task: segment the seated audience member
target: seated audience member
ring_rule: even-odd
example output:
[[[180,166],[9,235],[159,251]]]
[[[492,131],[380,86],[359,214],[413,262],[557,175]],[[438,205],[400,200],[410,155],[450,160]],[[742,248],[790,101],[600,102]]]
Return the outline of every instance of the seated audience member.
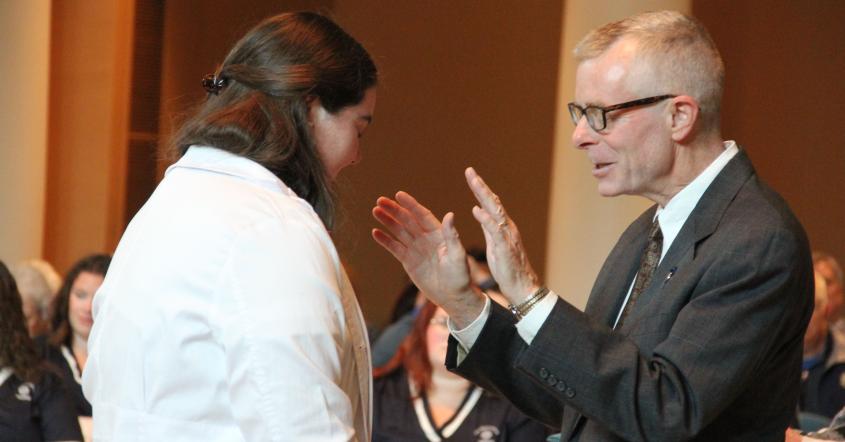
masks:
[[[16,281],[23,305],[23,310],[26,320],[28,330],[31,337],[39,336],[48,332],[47,319],[50,304],[58,290],[58,287],[52,287],[50,279],[50,272],[56,273],[49,264],[40,260],[26,260],[13,265],[10,269],[13,276]]]
[[[45,368],[27,331],[24,318],[21,299],[14,280],[7,267],[0,261],[0,441],[55,441],[82,440],[80,430],[72,405],[69,393],[59,377],[51,371]]]
[[[86,363],[88,354],[87,349],[88,336],[93,324],[91,308],[93,298],[102,283],[111,260],[110,255],[94,254],[83,258],[74,264],[67,274],[51,307],[50,332],[47,345],[42,345],[42,350],[46,359],[58,368],[73,396],[77,415],[81,417],[91,417],[92,407],[83,395],[81,384],[81,375]],[[83,420],[83,426],[87,426],[87,421]]]
[[[425,441],[543,441],[547,432],[543,425],[526,417],[505,399],[494,396],[447,370],[444,363],[449,333],[446,323],[447,317],[444,311],[428,301],[417,316],[411,332],[403,342],[395,356],[385,366],[374,369],[374,442],[400,441],[404,442]]]
[[[401,291],[394,305],[388,326],[382,331],[372,344],[371,357],[373,366],[380,366],[386,364],[395,354],[400,344],[409,333],[413,326],[414,321],[425,299],[413,283],[409,284]]]
[[[58,292],[62,283],[62,277],[49,262],[41,259],[33,258],[24,261],[20,263],[33,268],[40,272],[48,285],[52,295],[51,300]]]
[[[843,293],[843,274],[841,266],[834,257],[825,252],[819,251],[814,251],[813,258],[814,270],[823,276],[826,282],[828,298],[827,319],[832,332],[845,336],[845,293]]]
[[[831,418],[845,406],[845,343],[841,342],[841,336],[830,332],[827,314],[830,305],[825,278],[817,271],[815,277],[815,306],[807,329],[804,336],[804,343],[802,371],[802,386],[799,407],[800,412],[807,412]]]
[[[805,442],[828,441],[845,441],[845,407],[832,419],[829,425],[817,431],[810,432],[803,434],[798,430],[790,428],[786,430],[785,438],[785,442]]]

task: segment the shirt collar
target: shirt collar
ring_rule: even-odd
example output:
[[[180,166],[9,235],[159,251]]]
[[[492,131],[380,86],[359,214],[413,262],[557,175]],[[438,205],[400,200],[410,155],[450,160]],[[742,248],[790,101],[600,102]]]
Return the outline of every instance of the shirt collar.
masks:
[[[702,196],[713,181],[732,158],[737,154],[739,150],[734,140],[724,141],[724,151],[691,182],[674,196],[665,207],[658,207],[655,217],[658,217],[663,238],[662,258]]]
[[[183,156],[166,170],[165,176],[178,169],[190,169],[208,171],[238,177],[254,183],[269,190],[284,193],[299,198],[296,194],[276,176],[263,166],[252,160],[214,147],[193,145],[189,147]]]
[[[12,368],[8,367],[3,367],[0,371],[0,385],[4,384],[6,380],[10,378],[12,376],[13,372]]]

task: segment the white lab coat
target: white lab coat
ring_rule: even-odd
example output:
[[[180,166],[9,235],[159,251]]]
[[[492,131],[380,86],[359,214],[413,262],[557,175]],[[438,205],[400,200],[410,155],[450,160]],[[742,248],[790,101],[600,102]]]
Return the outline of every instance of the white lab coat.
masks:
[[[194,146],[169,170],[152,196],[131,222],[121,240],[104,282],[94,299],[94,325],[89,338],[89,358],[83,374],[84,393],[93,406],[94,440],[136,441],[175,440],[196,441],[368,441],[370,436],[372,387],[369,348],[362,314],[329,235],[311,206],[266,169],[253,161],[212,148]]]

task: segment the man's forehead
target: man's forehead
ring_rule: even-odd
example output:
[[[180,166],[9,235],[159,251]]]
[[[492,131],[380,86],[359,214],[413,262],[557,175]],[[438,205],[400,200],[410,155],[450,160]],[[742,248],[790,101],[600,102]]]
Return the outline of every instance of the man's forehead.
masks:
[[[615,43],[599,56],[581,62],[576,71],[575,93],[576,101],[583,104],[592,104],[607,105],[633,98],[631,90],[631,75],[635,71],[637,58],[637,42],[630,38],[626,38]]]
[[[624,94],[627,89],[626,84],[628,74],[630,70],[628,65],[622,61],[612,61],[594,59],[586,61],[581,64],[576,72],[575,95],[577,101],[586,104],[612,104],[608,103],[601,103],[607,100],[615,100],[618,95]]]

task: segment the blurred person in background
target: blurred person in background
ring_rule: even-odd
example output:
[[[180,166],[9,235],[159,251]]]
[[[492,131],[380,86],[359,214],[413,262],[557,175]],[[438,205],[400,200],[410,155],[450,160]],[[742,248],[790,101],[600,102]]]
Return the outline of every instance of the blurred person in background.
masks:
[[[506,400],[495,396],[446,369],[444,362],[449,334],[446,322],[448,318],[444,310],[429,302],[425,302],[414,322],[412,331],[403,341],[397,353],[387,364],[374,370],[374,442],[459,441],[542,441],[547,433],[546,427],[524,415]]]
[[[45,367],[26,328],[21,299],[14,279],[5,264],[0,261],[0,441],[60,441],[83,440],[69,393],[57,374]]]
[[[389,324],[381,332],[373,342],[371,354],[373,367],[377,367],[385,364],[394,356],[401,343],[410,332],[420,309],[425,304],[425,298],[419,291],[415,284],[409,282],[402,290],[397,297],[392,310]]]
[[[21,263],[36,269],[40,272],[48,285],[51,293],[55,296],[62,284],[62,277],[55,269],[52,264],[42,259],[33,258],[26,260]]]
[[[23,310],[25,315],[30,336],[34,337],[42,335],[48,332],[48,324],[49,306],[58,290],[58,286],[54,289],[49,282],[41,267],[34,264],[39,261],[49,266],[46,262],[33,260],[26,260],[13,265],[10,270],[16,280],[23,303]]]
[[[91,406],[82,393],[81,377],[88,359],[88,339],[93,324],[92,311],[92,303],[95,294],[100,287],[110,264],[111,256],[103,254],[94,254],[82,258],[75,263],[68,272],[51,306],[50,331],[46,345],[40,346],[46,359],[58,368],[73,395],[76,412],[80,417],[92,417]]]
[[[813,258],[814,270],[820,274],[824,279],[826,284],[828,296],[827,321],[833,332],[845,336],[845,292],[843,292],[843,272],[841,267],[837,260],[831,255],[822,251],[813,251]]]
[[[845,440],[845,409],[835,409],[837,402],[842,402],[845,379],[842,375],[843,354],[845,356],[845,328],[842,277],[842,269],[836,259],[826,252],[814,251],[812,255],[815,275],[815,301],[813,314],[804,337],[804,354],[802,376],[802,389],[798,412],[798,423],[806,435],[802,435],[801,430],[791,428],[786,431],[786,442],[804,442],[824,440]],[[836,412],[831,421],[831,412]]]
[[[845,406],[845,342],[841,342],[842,337],[829,331],[828,314],[831,305],[828,288],[823,275],[818,270],[815,274],[815,305],[809,324],[804,336],[804,342],[799,409],[800,413],[813,413],[830,419]]]

